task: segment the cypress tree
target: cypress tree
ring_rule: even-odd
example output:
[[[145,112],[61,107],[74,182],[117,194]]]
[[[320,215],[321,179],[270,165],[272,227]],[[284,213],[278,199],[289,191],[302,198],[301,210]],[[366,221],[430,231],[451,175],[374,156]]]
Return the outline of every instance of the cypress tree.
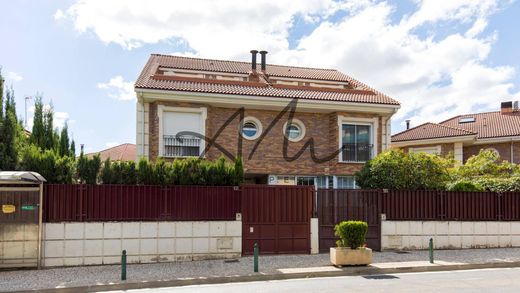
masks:
[[[1,132],[1,136],[3,143],[0,165],[0,170],[15,170],[18,162],[18,154],[16,144],[17,140],[18,124],[16,114],[16,108],[14,98],[14,92],[11,88],[6,91],[5,114],[3,120]]]
[[[1,66],[0,69],[0,130],[1,128],[3,117],[3,95],[4,85],[4,81],[3,77],[1,73]]]
[[[75,158],[76,151],[75,148],[75,142],[73,138],[70,145],[70,156],[73,158]]]
[[[35,101],[35,105],[34,120],[30,140],[31,143],[37,146],[42,149],[44,149],[45,143],[45,138],[44,119],[43,115],[44,113],[43,109],[43,105],[41,97],[36,97]]]
[[[53,107],[51,102],[50,108],[45,110],[43,115],[44,117],[44,138],[43,149],[50,149],[48,150],[54,149],[56,145],[55,143],[56,137],[53,122],[53,116],[54,112]]]

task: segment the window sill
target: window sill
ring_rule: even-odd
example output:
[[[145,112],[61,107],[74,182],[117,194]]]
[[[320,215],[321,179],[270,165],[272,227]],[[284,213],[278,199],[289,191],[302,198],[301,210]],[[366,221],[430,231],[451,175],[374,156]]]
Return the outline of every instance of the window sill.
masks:
[[[338,161],[338,163],[349,164],[364,164],[368,161]]]

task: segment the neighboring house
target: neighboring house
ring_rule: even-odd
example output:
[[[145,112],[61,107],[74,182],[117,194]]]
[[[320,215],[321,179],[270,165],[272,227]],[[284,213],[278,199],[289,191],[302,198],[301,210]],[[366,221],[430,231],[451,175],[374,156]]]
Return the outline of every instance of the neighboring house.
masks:
[[[480,149],[488,149],[497,152],[502,159],[516,163],[520,163],[520,113],[517,102],[502,102],[500,111],[462,115],[456,116],[440,123],[426,123],[413,128],[408,129],[392,136],[392,147],[400,148],[406,151],[419,151],[444,155],[453,153],[456,159],[464,162],[470,157],[479,153]]]
[[[223,154],[230,158],[239,155],[243,158],[246,180],[251,183],[316,185],[322,187],[355,187],[353,174],[362,167],[363,163],[390,146],[390,118],[400,107],[397,101],[336,70],[286,66],[266,64],[266,51],[260,52],[262,62],[256,63],[257,51],[253,50],[251,62],[213,60],[154,54],[149,59],[135,84],[137,99],[137,156],[143,156],[153,160],[160,158],[167,160],[180,157],[202,156],[213,161]],[[296,110],[292,121],[288,121],[288,113],[281,115],[294,98],[298,98]],[[200,135],[184,135],[182,140],[175,137],[181,131],[190,131]],[[244,106],[243,120],[238,116],[232,117]],[[287,144],[287,156],[284,157],[284,140]],[[211,144],[205,153],[205,147]]]
[[[136,144],[125,143],[123,144],[106,149],[99,152],[86,154],[87,157],[92,157],[97,154],[99,154],[102,161],[105,161],[108,157],[112,161],[135,161],[137,156],[136,153]]]

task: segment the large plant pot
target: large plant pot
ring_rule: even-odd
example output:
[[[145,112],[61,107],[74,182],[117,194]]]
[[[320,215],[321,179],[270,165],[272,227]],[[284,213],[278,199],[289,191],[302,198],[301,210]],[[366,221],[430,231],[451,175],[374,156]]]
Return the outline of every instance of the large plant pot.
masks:
[[[372,263],[372,249],[364,247],[353,249],[346,247],[334,247],[330,249],[330,259],[332,263],[336,266],[359,265],[367,265]]]

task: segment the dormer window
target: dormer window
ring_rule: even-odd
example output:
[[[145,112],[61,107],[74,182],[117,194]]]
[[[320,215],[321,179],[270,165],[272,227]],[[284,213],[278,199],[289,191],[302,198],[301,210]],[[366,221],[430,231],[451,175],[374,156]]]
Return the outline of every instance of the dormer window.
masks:
[[[475,118],[473,117],[462,117],[464,118],[460,118],[459,123],[461,124],[466,123],[470,123],[475,122]]]

